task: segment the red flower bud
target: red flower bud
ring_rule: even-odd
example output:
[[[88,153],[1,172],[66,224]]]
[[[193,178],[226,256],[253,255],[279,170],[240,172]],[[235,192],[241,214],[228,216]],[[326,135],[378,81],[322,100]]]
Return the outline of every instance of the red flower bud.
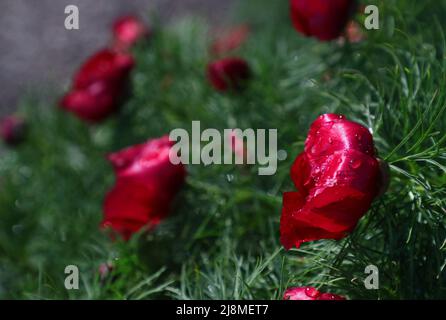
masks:
[[[115,21],[113,28],[114,41],[113,48],[119,51],[127,51],[139,41],[145,38],[150,37],[151,31],[142,21],[137,18],[133,16],[124,16]]]
[[[388,163],[383,160],[378,158],[378,161],[380,169],[380,189],[379,189],[377,197],[380,197],[384,195],[387,191],[390,185],[390,168]]]
[[[130,55],[118,53],[106,49],[100,51],[90,58],[86,62],[75,75],[73,87],[69,93],[61,99],[60,106],[66,110],[74,113],[80,118],[87,121],[96,122],[101,121],[115,111],[119,104],[121,98],[125,92],[129,74],[134,65],[134,60]]]
[[[308,37],[315,37],[322,41],[329,41],[337,38],[341,35],[355,8],[356,4],[354,0],[290,0],[291,10],[291,16],[293,24],[296,30]]]
[[[345,297],[338,295],[330,293],[323,293],[312,287],[297,287],[291,288],[285,291],[283,299],[286,300],[346,300]]]
[[[170,162],[169,153],[173,144],[166,135],[165,137],[151,140],[143,144],[133,146],[108,156],[108,158],[114,167],[116,176],[116,183],[112,190],[107,194],[104,204],[104,219],[101,226],[111,228],[122,235],[124,239],[128,240],[132,234],[144,227],[151,229],[161,222],[168,214],[174,197],[184,182],[186,174],[184,165],[175,165]]]
[[[219,91],[238,90],[242,89],[244,84],[251,77],[251,72],[248,64],[245,60],[238,58],[225,58],[212,63],[208,65],[207,72],[208,78],[214,88]]]
[[[311,126],[305,145],[305,151],[297,157],[291,169],[291,177],[298,191],[284,193],[281,223],[281,243],[288,249],[294,246],[299,247],[301,243],[322,239],[341,239],[353,230],[359,220],[369,209],[373,200],[378,194],[382,184],[379,164],[375,154],[372,135],[366,128],[357,123],[346,120],[344,116],[328,114],[319,117]]]
[[[358,23],[354,21],[350,21],[345,29],[345,30],[344,34],[340,37],[339,36],[338,43],[343,46],[346,42],[351,43],[359,43],[365,39],[366,37]]]
[[[244,142],[243,137],[240,137],[235,130],[232,130],[230,134],[227,137],[228,140],[230,144],[231,148],[235,155],[243,159],[243,163],[247,163],[247,147],[245,144],[245,140]]]
[[[246,25],[242,25],[237,27],[227,30],[223,35],[217,38],[211,47],[211,52],[215,55],[221,55],[232,51],[239,48],[247,39],[249,35],[250,31],[249,27]]]
[[[0,126],[0,130],[1,136],[4,142],[9,145],[13,146],[18,144],[23,141],[26,129],[26,125],[25,120],[17,116],[12,115],[6,117],[1,121]]]
[[[103,283],[113,271],[114,267],[114,266],[111,262],[101,263],[98,269],[100,279]]]

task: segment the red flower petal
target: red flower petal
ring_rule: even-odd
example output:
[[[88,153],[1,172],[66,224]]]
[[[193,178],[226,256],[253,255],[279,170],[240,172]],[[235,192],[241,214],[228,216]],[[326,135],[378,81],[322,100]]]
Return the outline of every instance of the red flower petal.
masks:
[[[360,26],[357,22],[353,21],[350,21],[347,26],[345,32],[345,36],[346,40],[350,43],[358,43],[360,42],[366,37]]]
[[[122,96],[124,95],[129,74],[134,64],[133,58],[129,55],[117,53],[110,50],[102,50],[87,60],[76,74],[72,90],[63,97],[59,105],[64,109],[74,113],[80,118],[87,121],[94,122],[101,121],[115,111],[119,104]]]
[[[317,38],[322,41],[327,41],[335,39],[340,36],[353,12],[355,7],[355,0],[290,0],[291,16],[293,24],[296,30],[307,36],[312,36]]]
[[[307,157],[305,153],[301,153],[296,159],[292,166],[290,174],[296,188],[305,196],[307,195],[309,190],[313,187],[315,182],[311,175],[311,168],[308,161]]]
[[[331,154],[336,151],[347,149],[354,149],[374,157],[374,150],[373,137],[367,129],[358,123],[346,120],[343,115],[326,114],[319,117],[311,126],[305,145],[305,152],[309,158],[310,161],[317,158]]]
[[[65,95],[59,105],[66,110],[74,113],[81,119],[91,122],[99,122],[105,118],[116,109],[118,97],[116,96],[118,92],[107,84],[108,83],[99,81],[94,83],[89,87],[85,89],[74,90]]]
[[[208,65],[207,72],[208,78],[214,88],[219,91],[238,90],[242,88],[246,81],[250,78],[251,74],[249,66],[245,60],[238,58],[225,58],[212,63]]]
[[[345,300],[345,297],[330,293],[322,293],[313,287],[295,287],[287,289],[284,295],[283,299],[286,300]]]
[[[11,115],[3,118],[0,124],[0,133],[1,137],[6,144],[13,146],[18,144],[23,141],[26,129],[26,125],[25,120],[17,116]]]

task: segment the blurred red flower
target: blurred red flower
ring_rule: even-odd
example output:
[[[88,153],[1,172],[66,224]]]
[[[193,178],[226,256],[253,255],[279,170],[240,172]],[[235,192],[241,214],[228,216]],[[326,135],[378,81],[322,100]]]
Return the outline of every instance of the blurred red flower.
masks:
[[[242,89],[247,80],[251,77],[251,71],[248,63],[244,60],[240,58],[225,58],[209,64],[207,68],[207,75],[210,82],[215,89],[219,91],[238,90]]]
[[[376,157],[372,135],[366,128],[357,123],[346,120],[344,116],[332,114],[326,114],[319,117],[311,126],[305,145],[305,150],[296,159],[291,169],[291,177],[298,191],[284,193],[280,231],[282,243],[287,250],[294,246],[299,247],[301,243],[322,239],[341,239],[353,230],[359,220],[369,209],[373,200],[378,194],[383,183],[380,171],[380,165]]]
[[[225,31],[222,35],[215,40],[211,47],[211,52],[215,55],[221,55],[232,51],[239,48],[247,39],[249,35],[250,31],[249,27],[246,25],[242,25],[235,27]]]
[[[20,116],[11,115],[2,119],[0,123],[0,131],[3,141],[7,144],[11,146],[16,145],[23,141],[26,129],[26,125],[25,121]]]
[[[296,30],[305,35],[311,37],[315,37],[322,41],[329,41],[338,38],[342,33],[347,23],[354,12],[356,4],[356,0],[290,0],[292,22]]]
[[[330,293],[323,293],[319,291],[313,287],[295,287],[287,289],[284,295],[283,299],[286,300],[346,300],[346,298],[342,296]]]
[[[101,121],[115,111],[126,89],[129,74],[134,65],[134,59],[129,54],[118,53],[108,49],[105,49],[98,52],[87,60],[76,74],[74,78],[73,86],[70,92],[64,96],[60,102],[62,108],[75,114],[81,119],[92,122],[97,122]]]
[[[186,171],[183,165],[175,165],[170,162],[169,155],[173,142],[169,142],[168,135],[158,139],[154,139],[142,144],[136,145],[109,155],[108,158],[114,167],[116,178],[115,186],[106,196],[104,204],[104,219],[101,226],[112,229],[127,240],[136,232],[145,227],[149,229],[153,228],[158,224],[168,215],[173,198],[183,184],[186,176]]]
[[[345,30],[344,34],[338,39],[338,43],[342,45],[346,42],[351,43],[359,43],[365,39],[366,37],[365,33],[362,30],[360,25],[355,21],[350,21],[346,27]]]
[[[345,36],[349,43],[358,43],[365,39],[365,35],[360,26],[357,22],[353,21],[352,21],[347,24],[346,31],[345,30],[346,35]]]
[[[114,38],[113,49],[120,51],[127,51],[139,41],[145,38],[150,37],[151,31],[149,27],[144,24],[141,20],[134,16],[124,16],[115,21],[113,28],[113,34]]]

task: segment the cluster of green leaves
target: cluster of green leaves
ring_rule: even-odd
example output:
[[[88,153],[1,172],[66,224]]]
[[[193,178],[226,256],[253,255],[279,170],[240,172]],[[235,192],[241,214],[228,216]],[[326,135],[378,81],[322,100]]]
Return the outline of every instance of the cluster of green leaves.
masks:
[[[352,298],[446,298],[446,210],[446,144],[445,90],[443,90],[446,46],[441,22],[446,18],[446,6],[438,1],[395,0],[377,2],[381,16],[381,30],[366,32],[367,39],[357,44],[322,43],[300,37],[291,27],[286,1],[245,1],[237,11],[234,22],[249,22],[253,30],[250,40],[236,53],[249,61],[255,77],[242,94],[218,94],[210,87],[205,78],[205,68],[211,57],[208,52],[210,30],[202,20],[186,19],[170,26],[159,27],[151,41],[136,48],[137,66],[132,75],[133,93],[116,116],[97,126],[89,126],[45,103],[30,99],[23,102],[23,112],[27,117],[30,129],[26,143],[15,150],[4,150],[0,163],[0,298],[31,298],[145,299],[154,298],[200,299],[280,299],[286,287],[311,285]],[[275,176],[258,176],[256,166],[189,166],[187,183],[177,198],[171,217],[151,234],[139,234],[127,243],[111,241],[99,228],[104,194],[113,183],[113,172],[104,155],[109,152],[167,134],[176,127],[190,130],[192,120],[200,120],[202,128],[278,128],[279,148],[287,151],[288,159],[280,163]],[[391,184],[387,193],[376,202],[352,235],[341,241],[317,241],[287,252],[279,244],[279,226],[282,192],[294,190],[289,177],[289,169],[296,155],[302,151],[309,124],[323,112],[339,112],[373,130],[379,155],[391,165]],[[77,264],[81,273],[80,291],[64,289],[64,267]],[[364,268],[372,263],[380,269],[380,290],[364,289]],[[99,277],[98,266],[107,262],[113,262],[113,271],[104,280]]]

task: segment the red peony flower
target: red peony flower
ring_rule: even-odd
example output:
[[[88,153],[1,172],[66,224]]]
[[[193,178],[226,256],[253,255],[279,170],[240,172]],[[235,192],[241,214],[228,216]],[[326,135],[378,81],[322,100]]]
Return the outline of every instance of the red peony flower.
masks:
[[[246,25],[240,25],[242,26],[235,27],[226,31],[222,36],[217,38],[214,42],[211,47],[211,52],[215,55],[221,55],[227,53],[236,49],[240,47],[247,39],[249,35],[250,31],[249,27]]]
[[[18,144],[23,141],[26,129],[26,125],[25,120],[17,116],[12,115],[4,118],[3,119],[0,124],[0,133],[2,138],[5,143],[12,146]]]
[[[64,96],[59,105],[66,110],[74,113],[81,119],[92,122],[97,122],[102,120],[115,111],[126,89],[129,74],[134,65],[134,60],[130,55],[119,53],[107,49],[100,51],[90,58],[86,62],[75,75],[73,87],[69,93]]]
[[[151,140],[143,144],[133,146],[108,156],[108,158],[114,167],[116,176],[116,184],[106,196],[104,204],[104,219],[102,223],[102,227],[109,227],[122,235],[124,239],[128,240],[132,234],[144,227],[151,229],[161,222],[168,215],[174,196],[179,190],[185,180],[186,172],[183,165],[173,165],[169,159],[169,153],[173,144],[167,136]]]
[[[137,18],[133,16],[125,16],[120,18],[114,23],[113,28],[114,41],[113,48],[119,51],[126,51],[128,50],[139,41],[145,38],[147,38],[151,35],[151,31],[142,21]]]
[[[354,11],[356,5],[355,0],[290,0],[292,21],[295,29],[306,36],[315,37],[322,41],[328,41],[338,38],[341,34]]]
[[[246,81],[250,78],[251,74],[250,68],[248,64],[245,60],[238,58],[226,58],[214,62],[208,65],[207,72],[208,78],[214,88],[219,91],[238,90],[242,89]]]
[[[305,151],[297,157],[291,169],[291,177],[298,191],[284,193],[280,231],[282,243],[287,250],[294,246],[299,247],[301,243],[322,239],[341,239],[353,230],[359,220],[369,209],[373,200],[378,194],[383,183],[381,178],[380,165],[376,157],[372,136],[368,130],[359,124],[347,120],[342,116],[331,114],[326,114],[319,117],[311,126],[305,145]]]
[[[330,293],[322,293],[315,288],[311,287],[297,287],[291,288],[285,291],[283,299],[286,300],[346,300],[346,298],[342,296]]]

